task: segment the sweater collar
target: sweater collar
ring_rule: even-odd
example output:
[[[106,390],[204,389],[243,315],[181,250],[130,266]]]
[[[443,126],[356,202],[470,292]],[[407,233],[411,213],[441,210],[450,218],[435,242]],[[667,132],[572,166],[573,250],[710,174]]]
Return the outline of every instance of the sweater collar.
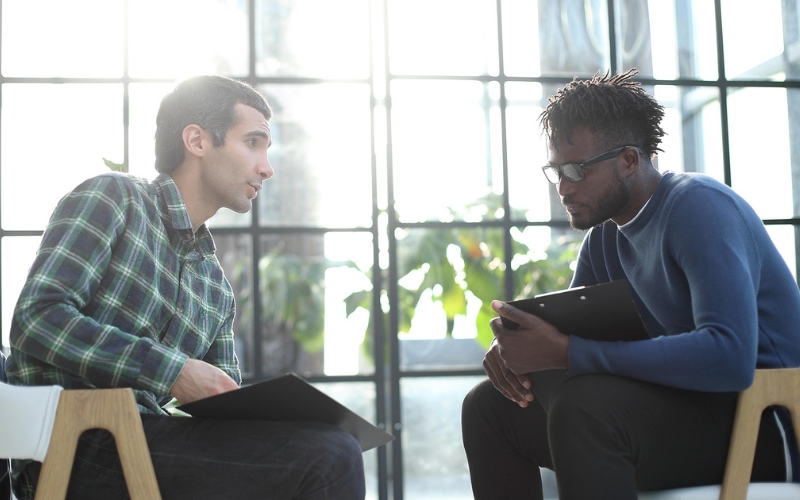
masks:
[[[664,173],[655,190],[639,211],[630,221],[619,227],[620,230],[625,230],[636,226],[637,221],[641,219],[643,224],[650,218],[650,206],[659,206],[659,200],[662,198],[670,179],[675,175],[674,172],[668,171]]]

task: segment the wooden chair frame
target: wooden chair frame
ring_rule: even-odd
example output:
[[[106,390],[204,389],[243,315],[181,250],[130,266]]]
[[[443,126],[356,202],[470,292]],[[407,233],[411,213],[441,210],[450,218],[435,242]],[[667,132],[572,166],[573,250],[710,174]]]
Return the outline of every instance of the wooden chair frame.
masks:
[[[61,392],[56,414],[52,435],[39,478],[35,500],[65,499],[79,437],[85,431],[91,429],[106,429],[114,435],[128,491],[132,500],[160,500],[161,497],[136,402],[131,388],[118,389],[66,390]]]
[[[720,500],[745,500],[752,470],[761,417],[765,408],[775,405],[785,406],[790,413],[798,444],[800,448],[800,368],[780,368],[776,369],[756,369],[753,384],[739,396],[721,493]]]

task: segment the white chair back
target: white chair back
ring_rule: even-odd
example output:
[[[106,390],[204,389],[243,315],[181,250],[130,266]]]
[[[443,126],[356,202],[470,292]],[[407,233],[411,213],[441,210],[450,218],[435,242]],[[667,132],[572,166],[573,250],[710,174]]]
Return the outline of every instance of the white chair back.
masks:
[[[31,459],[42,462],[48,450],[60,394],[63,388],[59,386],[14,386],[0,382],[0,457],[15,459]]]

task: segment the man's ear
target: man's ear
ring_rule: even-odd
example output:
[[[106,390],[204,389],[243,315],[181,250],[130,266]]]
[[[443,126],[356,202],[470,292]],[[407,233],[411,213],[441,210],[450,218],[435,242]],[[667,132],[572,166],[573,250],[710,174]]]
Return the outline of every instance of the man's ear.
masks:
[[[628,177],[638,170],[642,165],[640,155],[638,149],[631,147],[626,149],[621,153],[620,158],[622,161],[625,176]]]
[[[207,132],[201,127],[195,124],[190,124],[185,127],[182,132],[182,136],[184,147],[187,153],[197,157],[203,157],[213,145]]]

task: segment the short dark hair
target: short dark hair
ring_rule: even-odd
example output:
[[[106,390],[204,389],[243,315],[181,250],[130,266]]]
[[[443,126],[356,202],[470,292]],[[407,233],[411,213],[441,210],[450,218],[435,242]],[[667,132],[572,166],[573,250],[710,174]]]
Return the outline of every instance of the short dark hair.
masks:
[[[212,135],[215,148],[224,145],[226,133],[236,120],[235,105],[241,103],[260,111],[268,121],[272,118],[272,110],[266,99],[254,88],[245,82],[222,76],[211,75],[193,77],[182,81],[176,85],[174,89],[162,99],[156,120],[157,126],[155,137],[155,168],[160,173],[170,173],[184,161],[184,148],[182,134],[187,125],[196,124]]]
[[[551,143],[556,146],[561,138],[571,145],[571,135],[575,127],[581,125],[591,127],[605,147],[629,145],[637,146],[645,152],[649,159],[660,150],[659,145],[665,133],[660,124],[664,114],[664,108],[636,82],[629,79],[638,73],[635,68],[624,73],[611,77],[609,72],[601,76],[598,72],[591,80],[581,80],[575,79],[549,98],[549,104],[540,116],[540,122]]]

